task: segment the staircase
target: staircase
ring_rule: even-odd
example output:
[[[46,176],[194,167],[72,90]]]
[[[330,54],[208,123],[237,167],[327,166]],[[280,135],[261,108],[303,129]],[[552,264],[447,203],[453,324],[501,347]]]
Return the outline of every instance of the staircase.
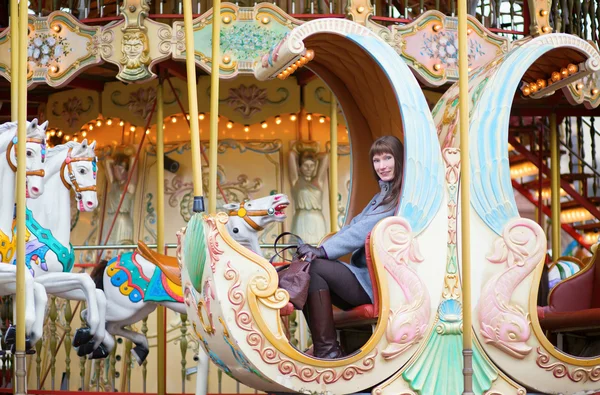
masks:
[[[596,142],[600,142],[600,134],[595,128],[595,119],[567,117],[559,121],[559,138],[561,165],[561,228],[582,246],[588,249],[600,239],[600,170],[597,165]],[[512,117],[509,132],[509,156],[512,184],[515,190],[537,207],[547,216],[551,217],[550,200],[550,132],[546,117]]]

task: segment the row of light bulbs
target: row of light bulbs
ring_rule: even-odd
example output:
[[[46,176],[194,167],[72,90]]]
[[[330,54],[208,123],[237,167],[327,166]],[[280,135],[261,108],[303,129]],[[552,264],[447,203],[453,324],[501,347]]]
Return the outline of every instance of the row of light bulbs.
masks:
[[[537,92],[547,87],[578,72],[580,68],[574,64],[568,64],[568,66],[560,69],[560,71],[556,71],[552,72],[551,77],[546,80],[540,78],[533,82],[529,83],[524,83],[521,89],[524,96],[528,96]],[[583,88],[583,84],[579,83],[576,86],[579,91]],[[591,92],[594,94],[598,93],[597,92]]]
[[[96,128],[102,127],[105,123],[107,126],[111,126],[118,121],[108,117],[106,120],[99,118],[90,122],[89,122],[73,137],[73,141],[78,141],[78,135],[82,138],[86,138],[88,133]],[[71,140],[71,135],[64,135],[63,131],[59,129],[49,129],[46,134],[47,138],[54,137],[63,137],[67,141]],[[326,122],[327,118],[323,115],[317,116],[311,113],[307,113],[305,118],[308,122],[318,118],[318,122],[322,124]],[[291,122],[295,121],[299,118],[297,114],[292,113],[288,115]],[[277,125],[282,123],[282,115],[277,115],[274,120]],[[171,123],[177,123],[178,119],[178,115],[174,115],[169,118]],[[234,121],[228,121],[226,125],[227,129],[233,129]],[[129,131],[133,133],[137,130],[137,126],[133,124],[129,126]],[[199,120],[203,120],[207,117],[205,113],[201,113],[197,116]],[[269,124],[265,121],[260,122],[261,128],[266,129]],[[246,124],[244,127],[244,132],[250,132],[250,125]],[[121,127],[125,126],[125,122],[119,119],[118,124]],[[145,133],[150,134],[150,129],[146,129]],[[186,114],[186,119],[190,120],[190,115]],[[164,130],[166,127],[166,122],[163,126]]]

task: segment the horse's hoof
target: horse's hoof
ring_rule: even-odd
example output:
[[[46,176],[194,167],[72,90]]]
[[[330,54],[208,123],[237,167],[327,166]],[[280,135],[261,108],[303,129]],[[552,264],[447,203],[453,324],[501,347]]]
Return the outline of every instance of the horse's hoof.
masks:
[[[103,359],[107,358],[110,354],[104,344],[100,344],[93,352],[91,355],[90,359]]]
[[[135,346],[131,351],[133,356],[136,360],[140,366],[142,365],[149,353],[149,349],[139,346]]]
[[[14,344],[16,341],[16,327],[12,325],[10,325],[5,334],[4,340],[6,344]]]
[[[79,328],[74,335],[72,343],[74,347],[80,347],[80,346],[88,343],[92,340],[93,336],[89,327],[85,327],[83,328]]]
[[[78,347],[78,355],[80,356],[84,356],[90,354],[94,351],[94,342],[92,341],[89,342],[84,344]]]
[[[36,350],[31,346],[31,343],[28,339],[26,342],[26,355],[32,355],[36,354]],[[16,352],[16,344],[11,344],[10,348],[10,352],[14,355]]]

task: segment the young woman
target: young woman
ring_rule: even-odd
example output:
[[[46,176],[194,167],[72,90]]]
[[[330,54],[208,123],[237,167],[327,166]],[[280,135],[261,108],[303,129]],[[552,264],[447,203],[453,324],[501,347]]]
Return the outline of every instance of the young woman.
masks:
[[[313,338],[313,353],[315,357],[328,359],[341,358],[344,354],[338,342],[333,319],[332,304],[346,311],[360,305],[372,303],[373,293],[367,266],[364,246],[367,235],[381,219],[394,215],[400,194],[404,153],[402,144],[398,138],[391,136],[383,136],[375,141],[369,151],[375,176],[379,183],[381,189],[359,215],[353,218],[351,222],[317,248],[305,243],[298,247],[299,256],[311,261],[309,293],[304,312]],[[336,260],[348,253],[352,253],[350,265]]]

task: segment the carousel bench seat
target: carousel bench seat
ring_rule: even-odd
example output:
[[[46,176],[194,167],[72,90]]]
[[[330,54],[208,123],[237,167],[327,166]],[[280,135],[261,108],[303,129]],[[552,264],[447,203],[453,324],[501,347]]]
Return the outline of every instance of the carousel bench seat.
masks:
[[[584,331],[600,328],[600,248],[596,248],[594,254],[581,271],[557,284],[550,292],[548,299],[548,306],[538,307],[538,317],[542,329],[557,332],[576,331]]]

